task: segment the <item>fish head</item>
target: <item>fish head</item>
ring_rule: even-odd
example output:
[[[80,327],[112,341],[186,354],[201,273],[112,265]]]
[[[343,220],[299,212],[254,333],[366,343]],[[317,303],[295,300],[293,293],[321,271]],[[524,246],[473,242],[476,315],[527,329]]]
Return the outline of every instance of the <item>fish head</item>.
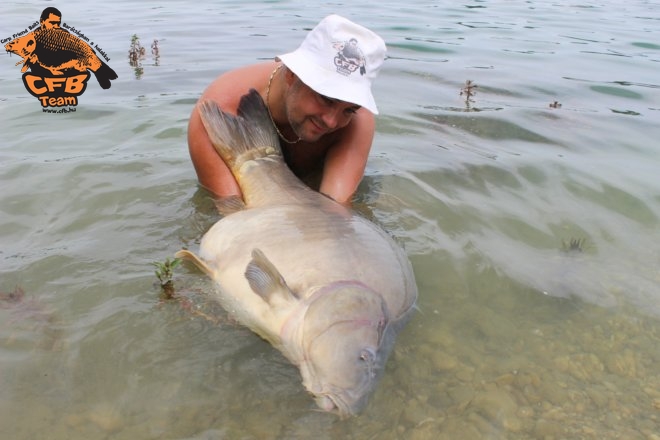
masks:
[[[7,52],[14,53],[24,58],[28,57],[33,54],[33,53],[36,48],[36,41],[33,31],[23,36],[17,38],[11,41],[5,45],[5,49]]]
[[[387,308],[381,295],[359,282],[340,282],[323,289],[311,303],[305,315],[303,324],[303,353],[304,359],[300,366],[303,383],[308,391],[313,395],[318,406],[324,410],[337,413],[343,417],[357,414],[366,404],[377,383],[389,352],[388,344],[384,343],[387,332],[388,318]]]

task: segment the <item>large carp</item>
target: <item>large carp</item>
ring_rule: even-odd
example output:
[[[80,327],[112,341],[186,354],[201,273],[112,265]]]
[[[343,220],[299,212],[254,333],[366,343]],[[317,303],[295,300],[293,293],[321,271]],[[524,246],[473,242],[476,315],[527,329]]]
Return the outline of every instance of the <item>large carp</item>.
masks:
[[[346,207],[304,185],[290,170],[284,162],[277,137],[262,99],[254,89],[240,100],[236,117],[221,111],[215,103],[207,100],[198,104],[202,121],[214,146],[230,168],[242,190],[243,201],[226,203],[224,210],[234,209],[210,228],[202,239],[198,256],[187,250],[178,251],[176,256],[190,260],[217,283],[217,297],[222,306],[241,323],[268,341],[300,370],[304,386],[323,410],[336,412],[341,416],[354,415],[364,407],[378,380],[396,337],[415,307],[417,288],[411,266],[404,252],[382,229]]]

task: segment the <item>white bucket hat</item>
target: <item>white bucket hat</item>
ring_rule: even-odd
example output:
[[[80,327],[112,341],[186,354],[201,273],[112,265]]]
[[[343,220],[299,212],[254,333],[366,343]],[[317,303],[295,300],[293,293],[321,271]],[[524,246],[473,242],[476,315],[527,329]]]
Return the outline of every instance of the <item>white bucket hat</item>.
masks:
[[[374,114],[378,112],[371,90],[371,86],[385,58],[386,48],[384,41],[377,34],[338,15],[329,15],[320,22],[306,37],[300,46],[294,51],[277,57],[308,86],[318,93],[336,99],[359,105],[366,108]]]

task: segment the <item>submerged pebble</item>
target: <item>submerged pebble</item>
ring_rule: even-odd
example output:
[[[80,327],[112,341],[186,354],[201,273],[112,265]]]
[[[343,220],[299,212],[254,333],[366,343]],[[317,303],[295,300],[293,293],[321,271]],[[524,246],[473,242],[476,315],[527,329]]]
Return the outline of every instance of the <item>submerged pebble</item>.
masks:
[[[518,405],[512,395],[503,388],[492,387],[474,396],[469,407],[486,419],[490,423],[503,428],[509,431],[516,432],[520,430],[522,425],[517,415],[518,409]]]
[[[620,353],[611,353],[606,359],[605,363],[608,372],[621,376],[631,378],[637,377],[638,363],[637,357],[630,348]]]
[[[86,418],[102,430],[108,433],[112,433],[118,431],[123,425],[123,420],[118,410],[113,407],[105,405],[101,405],[92,409],[86,414]]]
[[[590,382],[595,381],[604,370],[605,367],[596,354],[590,353],[559,356],[555,359],[554,363],[557,369],[572,376],[577,380]]]
[[[564,429],[561,422],[551,420],[540,419],[536,421],[533,433],[536,438],[562,438],[564,431]]]

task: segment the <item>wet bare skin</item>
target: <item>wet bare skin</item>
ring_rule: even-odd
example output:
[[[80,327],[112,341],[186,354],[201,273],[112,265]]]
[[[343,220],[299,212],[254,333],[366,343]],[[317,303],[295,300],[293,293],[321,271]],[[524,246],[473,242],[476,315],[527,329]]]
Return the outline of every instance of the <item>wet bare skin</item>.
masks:
[[[313,91],[288,69],[280,68],[273,77],[268,98],[268,106],[278,129],[284,138],[292,141],[301,137],[301,141],[291,144],[281,140],[280,144],[287,164],[297,176],[309,183],[316,181],[314,188],[340,202],[348,202],[355,191],[363,175],[373,138],[375,123],[373,113],[351,103],[330,99]],[[212,146],[201,122],[197,108],[191,114],[188,130],[189,150],[200,184],[219,197],[224,197],[241,194],[240,189],[227,167]],[[265,101],[270,77],[279,63],[273,61],[240,68],[221,75],[205,90],[200,99],[213,99],[225,111],[235,114],[240,98],[251,88],[255,88]]]

